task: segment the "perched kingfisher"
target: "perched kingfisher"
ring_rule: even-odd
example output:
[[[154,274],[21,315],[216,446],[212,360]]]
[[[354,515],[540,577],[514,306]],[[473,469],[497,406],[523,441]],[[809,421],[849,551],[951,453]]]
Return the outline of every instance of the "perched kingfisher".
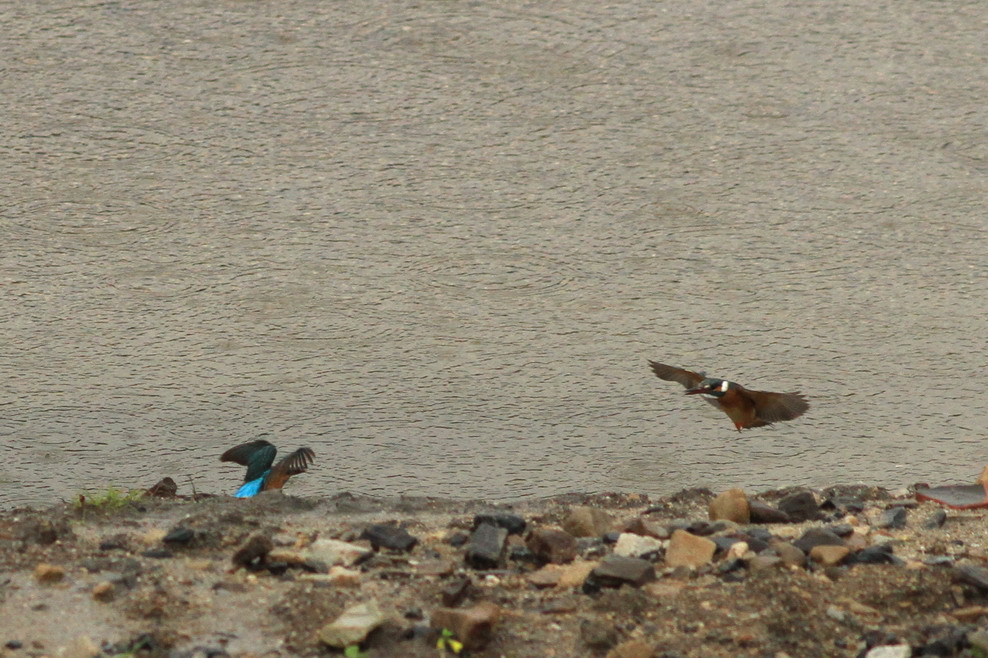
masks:
[[[236,497],[251,497],[263,491],[283,488],[289,477],[305,472],[314,459],[314,452],[306,447],[300,448],[284,457],[272,467],[278,449],[274,445],[262,438],[230,448],[219,457],[222,462],[232,462],[247,466],[244,483],[235,494]]]
[[[686,395],[700,394],[711,404],[723,411],[730,417],[739,433],[742,429],[765,426],[776,422],[792,420],[800,416],[810,407],[801,392],[783,393],[749,390],[734,382],[716,378],[707,378],[704,374],[678,368],[653,361],[649,361],[651,367],[656,376],[663,380],[681,383],[687,390]]]

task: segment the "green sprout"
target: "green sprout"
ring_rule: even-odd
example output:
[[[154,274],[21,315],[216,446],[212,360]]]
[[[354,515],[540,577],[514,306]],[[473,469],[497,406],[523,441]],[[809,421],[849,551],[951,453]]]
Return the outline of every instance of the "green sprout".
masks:
[[[83,492],[79,494],[74,503],[75,507],[85,512],[86,509],[115,510],[141,499],[145,494],[144,490],[138,489],[127,491],[122,490],[110,485],[104,492]]]
[[[361,651],[359,644],[357,644],[347,646],[344,650],[344,656],[347,658],[365,658],[368,656],[367,652]]]
[[[436,646],[439,651],[441,656],[445,656],[447,649],[457,655],[463,650],[463,643],[455,639],[454,638],[454,633],[447,628],[443,628],[442,630]]]

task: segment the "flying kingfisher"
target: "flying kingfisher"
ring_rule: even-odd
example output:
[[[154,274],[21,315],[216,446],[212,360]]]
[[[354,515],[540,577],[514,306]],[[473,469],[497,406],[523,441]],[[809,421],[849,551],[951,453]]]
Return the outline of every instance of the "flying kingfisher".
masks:
[[[810,407],[805,398],[800,392],[783,393],[749,390],[734,382],[716,378],[707,378],[704,374],[678,368],[653,361],[649,361],[651,367],[656,376],[664,380],[680,383],[687,389],[686,395],[701,394],[711,404],[725,412],[731,419],[739,432],[743,429],[765,426],[776,422],[792,420],[802,415]]]
[[[290,477],[305,472],[314,459],[314,452],[306,447],[300,448],[284,457],[272,467],[278,449],[274,445],[262,438],[230,448],[219,457],[222,462],[232,462],[247,466],[244,482],[234,496],[243,498],[254,496],[262,491],[282,488]]]

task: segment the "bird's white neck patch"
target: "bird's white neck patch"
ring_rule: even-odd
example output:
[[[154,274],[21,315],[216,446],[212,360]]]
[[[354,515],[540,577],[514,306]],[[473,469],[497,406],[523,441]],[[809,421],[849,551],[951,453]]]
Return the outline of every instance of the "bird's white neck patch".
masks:
[[[715,400],[719,398],[716,396],[710,393],[701,393],[701,396],[707,399]]]
[[[729,386],[729,382],[725,379],[720,386],[720,390],[723,392],[727,392]]]

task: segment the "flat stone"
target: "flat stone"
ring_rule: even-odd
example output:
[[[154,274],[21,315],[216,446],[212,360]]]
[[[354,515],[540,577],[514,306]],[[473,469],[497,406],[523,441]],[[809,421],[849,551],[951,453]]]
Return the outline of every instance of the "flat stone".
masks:
[[[64,578],[66,573],[64,568],[46,563],[40,563],[35,567],[34,574],[35,579],[40,583],[45,584],[50,584],[58,582]]]
[[[410,534],[403,528],[395,524],[376,524],[365,527],[359,538],[368,540],[374,549],[378,550],[382,548],[408,552],[418,544],[418,539]]]
[[[643,536],[631,533],[621,533],[614,547],[614,554],[629,557],[641,557],[651,554],[655,554],[663,548],[663,542],[657,538]]]
[[[813,520],[817,520],[823,517],[819,504],[813,493],[808,491],[804,491],[789,495],[778,502],[778,509],[788,515],[792,522],[801,522]]]
[[[810,528],[798,539],[792,543],[807,554],[814,546],[827,545],[844,546],[844,541],[836,534],[824,528]]]
[[[545,562],[557,564],[567,563],[573,561],[577,554],[577,540],[566,531],[550,528],[536,528],[530,532],[526,540],[526,545],[540,562]]]
[[[374,601],[370,601],[349,607],[336,619],[322,627],[319,632],[319,640],[329,646],[342,649],[348,646],[358,644],[366,639],[369,634],[387,619]]]
[[[773,568],[784,566],[784,564],[781,558],[777,556],[765,555],[758,555],[746,561],[747,567],[753,573],[767,570]]]
[[[597,566],[599,562],[578,560],[570,564],[560,567],[561,574],[558,587],[563,588],[572,588],[581,586]]]
[[[329,567],[339,565],[350,567],[357,564],[373,555],[373,551],[368,547],[332,539],[318,539],[300,552],[296,552],[285,549],[274,549],[268,554],[268,559],[274,561],[285,561],[292,563],[287,557],[293,554],[300,554],[303,562],[315,561]]]
[[[606,654],[606,658],[653,658],[656,654],[655,647],[652,645],[640,640],[630,640],[617,645]]]
[[[508,530],[484,522],[474,530],[466,547],[465,560],[467,564],[476,569],[496,569],[503,566],[506,542],[508,535]]]
[[[721,493],[711,501],[707,510],[710,521],[727,520],[740,524],[746,524],[750,522],[750,511],[748,498],[743,489],[735,488]]]
[[[500,618],[501,612],[500,608],[493,603],[484,601],[470,608],[440,608],[433,611],[430,618],[430,625],[437,630],[447,629],[452,632],[455,639],[463,643],[464,647],[469,650],[475,650],[483,648],[489,641]]]
[[[901,506],[896,506],[883,511],[875,523],[875,527],[882,529],[900,529],[905,527],[907,522],[907,516],[908,512],[906,508]]]
[[[954,567],[954,578],[960,582],[973,586],[982,591],[988,591],[988,571],[975,565],[966,564]]]
[[[672,567],[684,566],[695,568],[709,563],[715,554],[717,546],[712,540],[694,535],[683,530],[675,530],[669,542],[669,546],[666,552],[665,561],[667,566]]]
[[[581,506],[571,509],[562,525],[564,530],[575,537],[599,537],[613,529],[613,518],[606,512],[596,508]]]
[[[947,512],[942,509],[937,509],[931,513],[931,515],[923,522],[922,527],[925,529],[934,529],[942,527],[946,521],[947,517]]]
[[[476,514],[473,520],[473,528],[475,529],[481,524],[486,523],[507,530],[510,535],[522,535],[526,529],[526,522],[524,518],[515,514],[498,512],[492,513]]]
[[[902,561],[893,554],[892,546],[888,544],[883,544],[872,546],[853,553],[844,562],[849,565],[858,564],[902,564]]]
[[[555,587],[559,584],[562,577],[562,571],[558,565],[552,564],[548,564],[537,571],[527,574],[526,578],[529,583],[536,587],[541,588]]]
[[[813,546],[809,554],[810,559],[824,566],[835,566],[839,564],[848,556],[850,552],[848,548],[844,546],[824,545]]]
[[[913,655],[911,646],[907,644],[901,644],[899,645],[886,645],[874,647],[865,654],[865,658],[909,658]]]
[[[602,587],[620,587],[623,583],[638,587],[657,578],[652,563],[646,560],[616,555],[609,555],[602,560],[593,570],[590,577]]]
[[[784,512],[761,501],[750,499],[748,500],[750,519],[750,523],[763,524],[786,524],[791,522],[789,515]]]
[[[191,543],[196,537],[196,532],[192,529],[181,525],[175,527],[168,531],[162,539],[162,543],[173,545],[186,545]]]

